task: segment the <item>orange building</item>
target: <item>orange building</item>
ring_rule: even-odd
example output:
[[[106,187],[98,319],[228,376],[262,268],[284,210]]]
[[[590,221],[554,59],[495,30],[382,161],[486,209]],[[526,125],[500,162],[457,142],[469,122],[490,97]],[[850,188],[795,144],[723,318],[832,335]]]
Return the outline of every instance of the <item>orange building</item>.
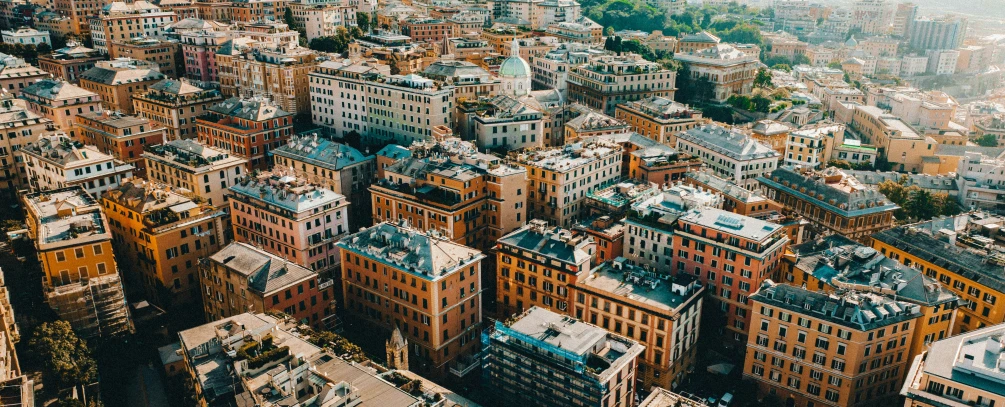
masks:
[[[723,209],[740,215],[761,218],[782,212],[784,206],[769,199],[758,191],[751,191],[739,186],[732,182],[709,172],[688,172],[682,180],[687,184],[697,187],[702,190],[720,194],[723,199]]]
[[[149,86],[155,84],[166,77],[156,70],[156,66],[148,62],[129,59],[117,59],[112,61],[100,61],[95,63],[95,67],[82,74],[80,80],[80,87],[100,95],[104,109],[129,114],[134,113],[132,98],[133,93],[147,90]]]
[[[909,344],[921,312],[919,306],[873,294],[850,292],[835,296],[768,281],[750,299],[753,313],[743,372],[744,379],[755,381],[758,387],[758,399],[773,394],[787,405],[797,407],[822,406],[832,407],[887,406],[900,403],[899,392],[910,365]]]
[[[481,331],[482,311],[481,262],[485,256],[479,251],[442,238],[400,225],[382,223],[342,239],[336,244],[341,250],[344,300],[349,315],[369,329],[376,327],[389,333],[398,328],[410,343],[409,369],[433,377],[445,377],[450,373],[460,376],[472,365],[481,362],[472,357],[478,346]]]
[[[76,126],[78,130],[78,140],[97,146],[99,150],[136,167],[134,174],[140,177],[146,177],[146,165],[142,155],[145,147],[166,143],[166,128],[144,118],[105,111],[100,113],[85,113],[77,115]]]
[[[184,75],[184,62],[181,55],[180,43],[152,38],[132,38],[127,40],[117,41],[112,41],[108,44],[109,54],[112,58],[127,58],[149,62],[157,67],[158,71],[169,78],[177,78]]]
[[[284,144],[287,139],[293,135],[293,115],[262,99],[231,98],[210,107],[205,115],[196,118],[196,124],[199,141],[207,145],[226,151],[238,157],[249,160],[249,169],[259,169],[268,168],[270,161],[267,157],[267,152]]]
[[[98,51],[77,45],[75,46],[69,46],[52,52],[51,54],[39,56],[38,61],[38,67],[51,74],[56,78],[65,80],[74,83],[78,82],[80,75],[94,67],[96,62],[105,60],[107,58]]]
[[[631,130],[660,143],[670,146],[676,146],[676,134],[693,128],[705,122],[701,112],[693,109],[686,105],[676,102],[669,98],[655,96],[639,100],[619,104],[615,109],[615,117],[629,125]]]
[[[608,215],[601,215],[587,221],[579,223],[573,226],[572,231],[583,234],[593,239],[596,244],[596,251],[593,257],[593,264],[598,264],[621,257],[624,251],[624,232],[625,226],[618,218],[614,218]]]
[[[21,93],[20,98],[27,101],[30,110],[51,120],[61,129],[68,133],[72,138],[77,139],[74,117],[85,112],[93,113],[102,111],[101,98],[98,94],[61,80],[43,79],[24,89]]]
[[[48,304],[62,320],[66,320],[82,337],[110,336],[133,330],[125,297],[112,248],[112,235],[109,231],[109,225],[98,203],[80,186],[65,188],[25,195],[22,203],[25,209],[29,237],[34,241],[43,274],[43,290]]]
[[[133,179],[103,194],[101,202],[108,217],[119,260],[124,264],[131,264],[129,271],[134,274],[125,276],[136,287],[142,287],[146,298],[162,307],[170,308],[198,304],[200,285],[197,270],[199,259],[217,251],[225,239],[224,221],[227,216],[226,212],[192,199],[196,196],[193,192],[139,179]]]
[[[424,42],[437,43],[458,36],[457,25],[449,21],[422,17],[414,17],[406,19],[400,23],[401,27],[401,33],[410,37],[412,41],[421,43]]]

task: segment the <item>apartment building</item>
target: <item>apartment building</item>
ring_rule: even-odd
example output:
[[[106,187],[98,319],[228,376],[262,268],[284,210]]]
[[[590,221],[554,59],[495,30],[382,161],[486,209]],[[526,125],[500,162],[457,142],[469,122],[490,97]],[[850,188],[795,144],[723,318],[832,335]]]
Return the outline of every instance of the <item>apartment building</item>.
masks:
[[[25,209],[29,237],[34,243],[43,273],[42,285],[46,301],[59,318],[68,321],[77,334],[85,338],[106,337],[132,331],[133,327],[124,291],[112,249],[112,237],[107,220],[98,202],[79,185],[65,188],[23,195],[22,204]]]
[[[596,244],[589,239],[563,228],[550,226],[544,220],[534,219],[519,229],[499,239],[495,248],[498,268],[496,279],[496,310],[498,315],[508,317],[536,306],[562,313],[568,313],[572,297],[572,287],[580,280],[590,275],[591,258],[596,250]]]
[[[331,279],[324,280],[315,272],[256,247],[243,242],[232,242],[200,263],[200,280],[205,319],[212,320],[227,318],[247,312],[281,311],[299,322],[316,328],[328,327],[325,323],[334,313],[334,285]]]
[[[74,35],[72,19],[64,15],[54,11],[48,11],[36,10],[31,17],[32,21],[32,26],[38,30],[48,32],[52,35],[56,35],[65,38]]]
[[[1000,114],[991,114],[973,121],[974,138],[979,138],[989,134],[993,135],[998,142],[998,146],[1005,144],[1005,114],[998,113]]]
[[[149,86],[146,91],[134,93],[132,97],[135,114],[158,124],[166,128],[168,140],[192,139],[197,137],[196,118],[206,113],[210,107],[222,101],[223,97],[217,89],[203,89],[183,79],[166,79]]]
[[[64,134],[57,133],[38,137],[36,141],[25,144],[18,152],[20,156],[18,161],[24,163],[26,186],[33,191],[55,190],[79,185],[95,198],[99,197],[104,192],[118,187],[122,181],[131,177],[135,167],[100,151],[96,146],[83,144],[68,137]]]
[[[110,53],[113,42],[132,40],[138,37],[155,38],[164,35],[166,26],[177,21],[177,15],[173,12],[166,12],[148,2],[140,1],[131,3],[119,2],[110,2],[102,6],[100,13],[93,13],[97,18],[89,19],[90,27],[90,35],[95,49],[106,54],[111,54],[114,59],[115,55]]]
[[[466,100],[457,106],[457,119],[460,124],[459,136],[466,140],[474,140],[477,146],[483,150],[506,151],[543,147],[545,143],[544,126],[544,113],[513,97],[506,95],[498,95],[489,97],[481,97],[474,100]]]
[[[783,156],[786,154],[786,144],[789,134],[794,129],[788,124],[768,119],[756,121],[751,127],[750,125],[750,131],[752,138],[770,147]]]
[[[601,44],[603,40],[603,26],[584,16],[578,20],[573,22],[560,22],[549,25],[545,30],[548,35],[553,36],[564,42],[571,42],[587,44]]]
[[[460,106],[461,100],[474,100],[484,96],[490,96],[498,94],[502,87],[501,81],[483,68],[471,62],[465,61],[463,56],[455,54],[456,60],[439,60],[431,64],[420,73],[423,77],[444,83],[453,87],[454,93],[454,106]]]
[[[927,16],[913,20],[908,36],[908,44],[912,49],[923,50],[953,50],[962,46],[968,27],[968,19],[960,16],[943,16],[933,18]]]
[[[956,183],[958,187],[957,199],[964,208],[970,208],[991,211],[997,210],[1001,204],[1005,202],[1005,191],[999,187],[1003,182],[1005,161],[993,157],[989,157],[979,152],[966,152],[963,159],[959,160],[956,175]]]
[[[775,284],[769,280],[750,299],[754,315],[743,372],[743,378],[757,382],[759,398],[770,393],[794,406],[822,405],[827,406],[867,406],[897,403],[899,390],[910,367],[909,343],[921,311],[917,305],[870,293],[851,291],[835,296],[783,284]]]
[[[637,54],[626,54],[622,55],[603,55],[590,58],[585,64],[571,67],[567,79],[567,94],[570,101],[582,104],[611,116],[615,116],[615,107],[621,103],[655,97],[663,97],[673,99],[676,89],[676,72],[662,68],[659,64],[647,61]]]
[[[308,78],[311,104],[312,123],[330,128],[338,135],[344,136],[351,132],[363,135],[369,134],[368,105],[367,79],[381,75],[391,75],[389,66],[377,63],[359,62],[347,64],[335,61],[326,61],[319,63],[316,70],[308,74]]]
[[[1005,384],[1005,380],[1001,373],[1003,365],[1002,346],[1003,325],[997,325],[949,338],[933,343],[927,351],[913,360],[909,373],[900,395],[906,398],[905,407],[933,407],[945,405],[960,405],[993,406],[997,404],[1005,403],[1001,390]]]
[[[532,82],[535,87],[546,89],[556,89],[564,98],[568,98],[567,86],[569,73],[573,67],[582,65],[594,57],[607,54],[608,52],[587,44],[569,43],[560,43],[553,49],[531,61]]]
[[[623,221],[626,227],[623,244],[623,256],[632,264],[668,277],[673,263],[673,235],[677,227],[676,219],[690,209],[717,208],[722,206],[722,199],[713,193],[680,184],[659,190],[656,194],[646,197],[631,205],[631,211]]]
[[[673,388],[682,383],[693,367],[696,361],[704,288],[695,277],[687,274],[680,274],[667,280],[658,279],[651,271],[617,260],[596,269],[586,278],[578,281],[575,286],[575,313],[569,312],[579,320],[602,327],[609,332],[637,341],[647,347],[639,357],[636,376],[638,388],[646,389],[656,387]]]
[[[111,58],[126,58],[149,62],[158,67],[159,72],[170,78],[178,78],[184,75],[184,62],[181,56],[181,49],[178,42],[155,38],[147,38],[143,37],[124,40],[115,40],[108,43],[109,54]]]
[[[480,251],[454,243],[446,239],[398,224],[381,223],[342,239],[337,244],[342,257],[342,276],[345,305],[359,323],[388,332],[398,328],[411,345],[408,356],[410,370],[437,377],[445,377],[449,374],[462,376],[460,367],[475,363],[473,353],[477,350],[482,318],[482,301],[481,262],[485,257]],[[382,290],[386,285],[391,291]]]
[[[326,276],[340,263],[335,243],[348,232],[348,208],[350,204],[344,196],[325,188],[277,170],[243,177],[229,188],[230,211],[235,240],[253,245],[273,255],[293,262]]]
[[[413,41],[421,43],[433,43],[442,42],[448,38],[456,37],[458,34],[456,25],[448,21],[433,18],[423,17],[411,17],[404,20],[400,23],[401,33],[410,37]]]
[[[711,97],[712,101],[720,103],[725,102],[732,95],[747,95],[752,91],[754,79],[760,66],[757,54],[750,55],[728,44],[717,44],[708,48],[690,52],[681,52],[674,54],[674,59],[684,64],[689,70],[693,79],[702,79],[710,81],[714,86]]]
[[[496,321],[493,329],[481,338],[486,354],[482,366],[488,384],[497,399],[511,405],[588,406],[627,406],[633,402],[635,391],[636,359],[646,348],[638,342],[607,331],[602,328],[541,308],[533,307],[516,317],[514,322]]]
[[[80,87],[99,95],[104,109],[130,115],[134,113],[132,95],[137,92],[145,91],[150,86],[164,79],[164,75],[157,70],[157,66],[148,62],[130,59],[121,58],[111,61],[100,61],[95,63],[95,67],[83,73],[80,78]]]
[[[516,163],[526,169],[529,182],[528,201],[528,215],[530,219],[544,219],[551,224],[567,228],[572,226],[580,217],[583,209],[582,202],[587,192],[613,184],[621,177],[622,158],[622,148],[616,144],[605,140],[598,140],[585,143],[577,143],[558,148],[518,153],[514,158]]]
[[[28,109],[35,113],[43,116],[50,120],[59,128],[69,133],[75,140],[78,135],[74,126],[75,122],[74,117],[85,112],[102,112],[102,99],[98,94],[61,80],[43,79],[23,89],[19,98],[27,101]]]
[[[938,280],[942,285],[961,299],[952,330],[953,335],[1005,322],[1005,304],[997,302],[997,297],[1005,294],[1005,280],[999,270],[1004,262],[997,253],[998,235],[996,228],[1003,223],[1003,219],[978,212],[960,215],[902,226],[878,232],[873,235],[872,247],[884,255],[907,266],[923,270],[926,276]],[[985,246],[994,249],[990,254],[984,251]]]
[[[49,73],[38,68],[33,65],[26,63],[23,59],[7,57],[0,64],[0,88],[17,97],[25,88],[29,87],[36,82],[50,77]]]
[[[339,27],[347,29],[357,26],[356,17],[357,9],[346,2],[313,2],[290,2],[290,8],[297,24],[305,30],[305,37],[308,42],[318,37],[335,36]]]
[[[759,178],[762,192],[770,199],[797,213],[809,222],[808,233],[811,238],[831,234],[839,234],[867,244],[873,234],[893,226],[894,222],[893,214],[899,207],[880,193],[876,187],[861,183],[854,177],[834,167],[829,167],[821,171],[786,166],[777,169],[769,175]]]
[[[65,47],[54,51],[50,54],[38,56],[38,67],[43,70],[51,74],[57,79],[61,79],[73,83],[78,82],[81,75],[95,66],[96,62],[105,60],[105,57],[99,51],[71,43]]]
[[[293,114],[285,111],[263,98],[248,99],[233,97],[209,107],[207,113],[196,118],[197,135],[201,143],[226,152],[231,155],[248,160],[249,169],[264,169],[270,165],[266,153],[280,147],[293,133]]]
[[[676,135],[680,132],[690,130],[704,122],[701,112],[667,98],[659,96],[618,104],[615,109],[614,117],[625,122],[631,126],[631,130],[636,132],[665,145],[672,146],[676,145]]]
[[[684,184],[693,186],[702,191],[718,194],[723,200],[721,209],[741,215],[759,218],[763,218],[782,211],[782,205],[769,199],[759,190],[750,191],[735,184],[728,180],[704,171],[696,171],[685,174],[682,181]]]
[[[828,123],[820,123],[802,127],[787,134],[783,162],[787,166],[800,166],[813,169],[822,168],[828,165],[830,161],[837,158],[835,150],[841,148],[844,142],[846,126],[842,124]],[[859,162],[875,159],[867,152],[860,152],[871,156],[867,157],[860,157],[856,160],[849,157],[844,158]]]
[[[571,229],[575,233],[584,235],[593,240],[596,245],[596,249],[593,254],[591,262],[594,264],[599,264],[623,256],[624,251],[623,246],[625,229],[624,225],[620,220],[608,215],[597,215],[579,222]]]
[[[755,140],[747,134],[735,129],[713,123],[703,125],[678,133],[676,143],[676,150],[700,158],[713,173],[748,189],[755,189],[758,184],[757,178],[771,173],[777,166],[779,154],[771,148]]]
[[[142,156],[145,147],[160,144],[166,143],[166,130],[158,124],[143,118],[105,111],[100,113],[84,113],[76,116],[76,126],[79,132],[78,139],[95,146],[102,152],[135,167],[134,175],[146,178],[145,163]]]
[[[574,118],[565,123],[564,134],[563,141],[567,144],[576,142],[586,138],[627,133],[630,127],[626,122],[614,118],[593,110],[583,107],[584,111]]]
[[[234,46],[236,40],[230,42],[231,46],[223,45],[216,55],[216,59],[220,89],[224,96],[249,98],[262,96],[269,98],[281,109],[294,115],[310,111],[308,73],[318,65],[316,54],[311,50],[297,46],[295,42],[291,45],[285,44],[256,44],[248,48]]]
[[[923,352],[931,343],[951,336],[960,298],[933,278],[926,276],[923,271],[903,265],[874,249],[839,235],[833,235],[790,247],[790,253],[783,258],[782,267],[778,275],[780,282],[794,286],[801,286],[811,291],[826,293],[842,292],[847,290],[866,291],[918,305],[921,311],[909,347],[908,358],[912,359]]]
[[[226,212],[205,203],[198,203],[193,199],[196,195],[186,189],[174,189],[170,186],[141,179],[130,179],[102,195],[101,204],[107,215],[119,263],[131,265],[126,279],[142,289],[145,298],[163,307],[178,310],[198,303],[201,288],[197,268],[199,260],[220,249],[220,245],[226,240],[224,221],[227,216]]]
[[[89,17],[98,15],[104,3],[95,2],[84,0],[54,0],[52,4],[55,11],[64,16],[69,17],[72,33],[76,35],[90,35]]]
[[[790,241],[781,225],[771,222],[735,214],[714,208],[691,209],[677,219],[672,239],[675,264],[672,270],[675,275],[687,273],[694,275],[706,286],[726,322],[720,329],[725,345],[738,349],[742,348],[750,331],[753,311],[748,299],[765,280],[773,276]]]
[[[27,164],[22,156],[17,155],[20,150],[38,141],[39,137],[55,128],[52,121],[28,110],[24,101],[14,99],[12,95],[7,94],[0,97],[0,152],[0,189],[6,189],[12,198],[16,198],[16,191],[30,187]],[[6,133],[6,137],[2,137],[2,133]]]
[[[622,147],[623,154],[622,177],[637,180],[663,185],[669,185],[682,178],[686,173],[701,170],[703,163],[700,158],[687,154],[681,154],[675,149],[634,132],[624,132],[620,133],[596,136],[597,139],[602,139],[614,142]]]
[[[480,153],[472,143],[453,138],[413,145],[410,157],[404,157],[383,169],[384,177],[370,186],[372,216],[375,222],[396,222],[402,219],[418,230],[438,232],[455,243],[486,250],[492,247],[497,239],[522,226],[527,220],[527,169],[504,162],[497,157]]]
[[[934,156],[934,151],[939,143],[935,138],[920,134],[908,124],[899,118],[874,106],[856,106],[850,125],[850,128],[862,136],[863,141],[878,148],[881,157],[885,157],[895,170],[903,172],[921,172],[926,157]]]
[[[172,29],[179,33],[179,40],[181,44],[182,54],[185,69],[184,76],[189,79],[207,82],[217,82],[219,71],[215,56],[225,43],[231,40],[232,36],[226,27],[221,27],[202,20],[199,25],[191,26],[187,23],[191,20],[186,19],[172,25]]]
[[[14,311],[11,304],[9,288],[6,284],[2,271],[0,271],[0,318],[4,322],[0,330],[0,383],[4,386],[5,390],[2,395],[3,402],[14,407],[29,407],[34,405],[34,382],[23,374],[21,365],[16,352],[15,345],[21,338],[20,330],[15,320]]]
[[[247,160],[239,157],[233,156],[224,151],[212,148],[192,139],[179,139],[145,147],[142,156],[144,160],[149,180],[196,193],[210,205],[217,207],[229,206],[226,193],[228,186],[236,184],[240,176],[246,171]]]

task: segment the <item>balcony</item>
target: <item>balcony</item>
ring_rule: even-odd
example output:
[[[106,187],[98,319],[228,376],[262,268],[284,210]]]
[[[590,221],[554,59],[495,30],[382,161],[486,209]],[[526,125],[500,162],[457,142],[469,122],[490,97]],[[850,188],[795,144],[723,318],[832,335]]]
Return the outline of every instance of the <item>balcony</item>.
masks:
[[[483,357],[483,352],[479,352],[472,355],[468,355],[457,359],[453,365],[449,368],[450,373],[460,378],[462,378],[476,369],[481,366],[481,362]]]

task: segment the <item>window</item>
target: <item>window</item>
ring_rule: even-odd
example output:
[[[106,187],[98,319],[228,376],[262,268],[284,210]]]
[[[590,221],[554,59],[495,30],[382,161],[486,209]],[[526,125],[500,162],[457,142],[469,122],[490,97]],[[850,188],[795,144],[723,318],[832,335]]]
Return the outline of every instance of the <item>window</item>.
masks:
[[[820,388],[819,385],[813,383],[809,383],[807,387],[807,392],[815,396],[819,396],[820,392]]]
[[[839,398],[839,393],[833,389],[829,389],[826,391],[825,398],[828,400],[832,402],[838,402]]]

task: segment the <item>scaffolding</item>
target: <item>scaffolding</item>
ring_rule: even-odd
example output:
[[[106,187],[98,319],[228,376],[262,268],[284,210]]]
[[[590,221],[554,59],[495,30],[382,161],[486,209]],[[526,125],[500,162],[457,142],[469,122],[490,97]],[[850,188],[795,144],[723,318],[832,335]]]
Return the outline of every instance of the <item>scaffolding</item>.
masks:
[[[84,279],[79,282],[47,289],[46,299],[52,309],[58,314],[60,318],[70,323],[74,330],[85,338],[110,336],[126,332],[132,332],[134,328],[129,313],[123,287],[119,275],[113,275]]]

